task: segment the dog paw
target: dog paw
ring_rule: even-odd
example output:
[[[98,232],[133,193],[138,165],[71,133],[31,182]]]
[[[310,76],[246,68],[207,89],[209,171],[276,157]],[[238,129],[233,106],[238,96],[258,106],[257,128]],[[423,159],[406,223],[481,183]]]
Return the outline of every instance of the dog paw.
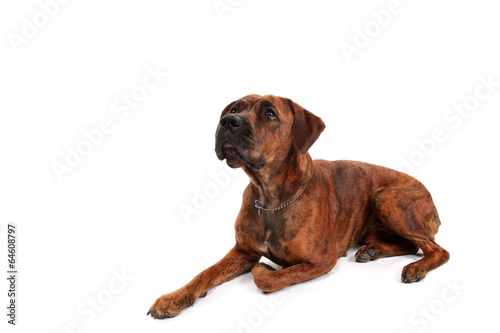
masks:
[[[252,269],[251,273],[254,279],[254,282],[261,291],[266,292],[271,292],[277,290],[272,286],[273,279],[271,275],[275,270],[274,268],[264,263],[259,263]]]
[[[180,290],[167,294],[163,295],[157,299],[154,303],[150,308],[147,314],[157,319],[171,318],[176,316],[185,308],[189,306],[193,305],[196,298],[189,293],[181,289]]]
[[[365,247],[360,248],[355,255],[356,262],[365,263],[369,261],[375,260],[379,257],[380,253],[381,252],[377,249],[372,247],[367,246],[363,246]]]
[[[419,264],[410,264],[404,267],[401,277],[403,283],[411,283],[420,281],[425,278],[426,274],[427,274],[427,270]]]

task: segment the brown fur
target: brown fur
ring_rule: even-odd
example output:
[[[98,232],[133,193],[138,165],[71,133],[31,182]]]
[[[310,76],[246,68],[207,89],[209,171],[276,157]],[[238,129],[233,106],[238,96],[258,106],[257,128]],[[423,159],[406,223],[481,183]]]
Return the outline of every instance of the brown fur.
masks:
[[[197,298],[205,296],[208,290],[247,272],[251,272],[258,288],[265,292],[272,292],[292,284],[308,280],[329,272],[335,265],[338,257],[343,256],[349,248],[359,243],[365,245],[355,254],[357,262],[365,262],[379,258],[415,253],[422,248],[423,258],[404,267],[401,279],[406,283],[419,281],[431,270],[445,263],[449,258],[448,252],[435,243],[434,238],[440,224],[438,214],[428,191],[419,181],[410,176],[394,170],[362,162],[312,160],[307,151],[325,128],[321,119],[288,99],[272,96],[249,95],[228,105],[222,113],[216,136],[216,154],[232,167],[242,167],[251,181],[244,193],[242,206],[235,225],[236,245],[222,260],[201,273],[180,290],[159,297],[147,313],[156,318],[174,317],[185,307],[192,305]],[[305,188],[304,192],[294,202],[282,209],[271,211],[260,210],[255,207],[255,199],[269,208],[277,207],[294,199]],[[277,271],[259,261],[263,255],[284,268]]]

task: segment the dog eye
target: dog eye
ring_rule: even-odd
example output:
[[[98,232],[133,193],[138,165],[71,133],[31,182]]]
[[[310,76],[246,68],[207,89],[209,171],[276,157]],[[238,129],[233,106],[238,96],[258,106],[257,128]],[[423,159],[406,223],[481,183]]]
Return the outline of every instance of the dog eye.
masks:
[[[265,115],[267,119],[272,120],[276,119],[276,117],[275,113],[272,109],[268,109],[265,111]]]
[[[236,107],[232,107],[229,112],[232,113],[236,113],[237,111]]]

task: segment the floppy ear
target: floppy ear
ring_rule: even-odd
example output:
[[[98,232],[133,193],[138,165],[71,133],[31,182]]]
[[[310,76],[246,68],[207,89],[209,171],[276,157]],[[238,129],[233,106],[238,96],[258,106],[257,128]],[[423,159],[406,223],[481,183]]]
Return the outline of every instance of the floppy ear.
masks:
[[[294,122],[292,132],[292,140],[295,147],[300,154],[305,154],[317,139],[325,127],[325,125],[321,118],[306,110],[296,103],[289,99],[286,99],[294,116]]]

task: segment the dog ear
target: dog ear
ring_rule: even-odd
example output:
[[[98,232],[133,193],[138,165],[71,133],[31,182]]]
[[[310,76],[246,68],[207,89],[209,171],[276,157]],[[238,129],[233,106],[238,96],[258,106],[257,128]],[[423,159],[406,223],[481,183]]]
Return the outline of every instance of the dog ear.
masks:
[[[294,122],[292,132],[292,140],[295,147],[300,154],[305,154],[318,138],[325,127],[325,125],[321,118],[306,110],[296,103],[289,99],[286,99],[294,116]]]

